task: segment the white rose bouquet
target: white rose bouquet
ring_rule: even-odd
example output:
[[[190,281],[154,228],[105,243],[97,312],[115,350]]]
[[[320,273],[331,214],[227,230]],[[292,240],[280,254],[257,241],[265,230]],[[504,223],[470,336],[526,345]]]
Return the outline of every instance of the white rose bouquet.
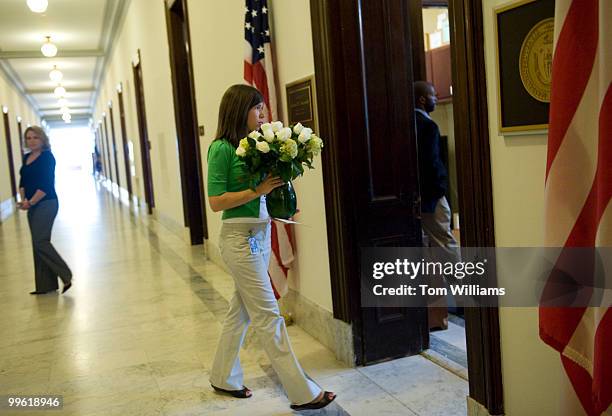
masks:
[[[260,129],[251,132],[241,140],[236,153],[245,163],[249,172],[249,184],[252,189],[266,173],[281,177],[286,183],[304,174],[304,166],[312,169],[313,158],[320,153],[323,146],[323,140],[314,134],[312,130],[299,123],[286,127],[279,121],[263,124]]]

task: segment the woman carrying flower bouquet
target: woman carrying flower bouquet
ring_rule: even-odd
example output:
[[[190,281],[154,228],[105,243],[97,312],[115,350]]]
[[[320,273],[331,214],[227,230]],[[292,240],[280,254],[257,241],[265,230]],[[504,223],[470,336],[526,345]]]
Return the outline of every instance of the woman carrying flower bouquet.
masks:
[[[223,258],[230,270],[235,283],[235,291],[223,327],[213,363],[210,379],[213,388],[218,392],[241,398],[249,398],[253,394],[243,383],[243,374],[238,355],[248,326],[251,321],[263,346],[295,410],[316,409],[324,407],[335,399],[335,393],[324,391],[304,373],[292,350],[284,320],[280,314],[267,271],[271,253],[270,232],[270,219],[266,208],[265,195],[285,183],[279,177],[269,175],[253,189],[249,187],[248,174],[245,163],[235,154],[241,140],[252,130],[259,129],[264,122],[264,100],[258,89],[245,85],[234,85],[225,92],[220,104],[217,134],[208,151],[208,186],[209,204],[214,212],[223,211],[219,246]]]

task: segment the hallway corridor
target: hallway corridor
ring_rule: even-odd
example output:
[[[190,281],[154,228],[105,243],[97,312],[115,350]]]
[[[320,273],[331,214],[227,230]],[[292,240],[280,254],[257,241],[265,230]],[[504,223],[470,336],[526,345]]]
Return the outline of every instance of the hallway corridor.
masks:
[[[33,269],[27,221],[24,212],[16,213],[0,226],[0,264],[2,316],[0,323],[0,394],[43,394],[64,395],[64,409],[58,412],[29,412],[33,414],[90,415],[291,415],[288,401],[265,356],[252,336],[242,354],[247,385],[255,392],[250,400],[231,399],[214,393],[208,384],[208,371],[233,284],[226,272],[204,258],[202,246],[192,247],[156,221],[132,211],[89,177],[72,175],[69,183],[59,178],[60,211],[54,227],[53,242],[74,272],[74,287],[64,295],[52,294],[34,297],[27,294],[33,287]],[[295,325],[288,327],[294,348],[307,372],[322,385],[338,393],[338,400],[323,411],[303,414],[349,415],[466,415],[467,382],[420,356],[407,358],[358,369],[349,368],[336,360],[331,352]],[[26,415],[26,410],[14,414]]]

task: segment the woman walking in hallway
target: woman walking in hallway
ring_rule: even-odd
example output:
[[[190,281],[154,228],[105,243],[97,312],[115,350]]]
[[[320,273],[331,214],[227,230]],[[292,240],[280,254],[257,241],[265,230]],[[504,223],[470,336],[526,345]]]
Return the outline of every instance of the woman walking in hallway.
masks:
[[[68,266],[57,252],[51,243],[51,233],[54,221],[58,211],[58,201],[54,186],[55,178],[55,159],[50,150],[49,140],[43,129],[37,126],[31,126],[26,129],[24,136],[27,147],[31,150],[24,157],[20,173],[19,191],[21,196],[21,201],[18,205],[20,209],[28,211],[27,216],[32,238],[35,273],[35,281],[36,289],[29,294],[37,295],[52,292],[58,289],[58,277],[63,281],[63,294],[71,287],[72,274]]]
[[[284,320],[280,314],[267,272],[270,258],[270,219],[266,209],[265,195],[283,183],[280,178],[268,176],[253,190],[248,187],[246,166],[236,154],[239,141],[251,131],[259,128],[264,121],[263,97],[256,88],[245,85],[234,85],[227,90],[221,100],[216,138],[208,150],[208,188],[209,202],[213,212],[223,211],[219,246],[223,258],[230,270],[235,283],[235,291],[225,320],[213,363],[210,380],[214,390],[239,398],[251,398],[252,392],[243,385],[243,374],[238,354],[249,323],[255,328],[261,344],[268,356],[295,410],[323,408],[335,399],[335,393],[324,391],[304,373],[292,350]]]

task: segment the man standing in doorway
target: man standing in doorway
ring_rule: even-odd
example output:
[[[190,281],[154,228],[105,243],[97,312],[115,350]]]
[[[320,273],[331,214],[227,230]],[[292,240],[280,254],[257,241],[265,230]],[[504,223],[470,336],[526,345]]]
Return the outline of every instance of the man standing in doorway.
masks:
[[[423,81],[417,81],[414,85],[415,105],[420,179],[422,228],[424,233],[424,245],[430,247],[439,247],[444,249],[445,257],[450,261],[456,261],[460,260],[457,243],[451,231],[451,211],[445,195],[448,188],[448,174],[440,156],[440,135],[438,125],[431,119],[430,114],[435,109],[437,102],[437,96],[434,86],[430,83]],[[429,308],[429,314],[430,328],[447,329],[447,315],[445,299],[440,299],[435,303],[445,305],[439,308]]]

